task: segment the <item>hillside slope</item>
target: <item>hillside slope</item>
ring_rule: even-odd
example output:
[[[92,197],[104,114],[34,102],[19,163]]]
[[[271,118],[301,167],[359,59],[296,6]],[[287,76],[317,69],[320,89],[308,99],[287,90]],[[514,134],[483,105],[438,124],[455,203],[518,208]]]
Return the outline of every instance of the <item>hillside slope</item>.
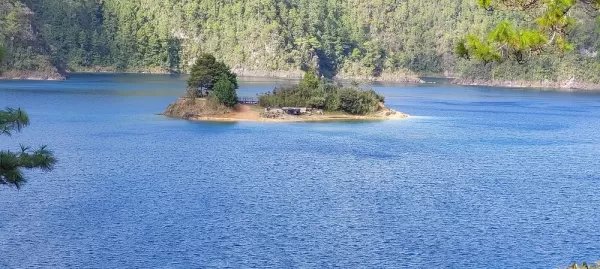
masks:
[[[518,16],[513,13],[496,12],[493,16],[476,7],[474,0],[377,0],[373,1],[351,0],[234,0],[225,2],[218,0],[101,0],[60,0],[50,1],[20,0],[35,12],[34,19],[43,40],[48,46],[52,62],[65,66],[72,71],[135,71],[176,72],[185,71],[200,52],[210,52],[222,59],[242,75],[297,76],[306,68],[318,68],[324,75],[342,78],[375,78],[400,81],[414,80],[416,74],[445,74],[473,80],[477,79],[492,80],[515,79],[533,81],[556,81],[573,80],[591,83],[600,83],[600,66],[598,24],[594,18],[582,12],[580,21],[571,35],[577,46],[576,51],[556,57],[552,51],[530,60],[525,65],[509,62],[498,64],[485,64],[459,59],[454,55],[454,44],[467,33],[484,33],[502,18]]]
[[[57,67],[61,65],[51,62],[50,52],[42,38],[40,38],[33,22],[33,13],[27,6],[20,2],[15,0],[4,0],[0,2],[0,42],[6,50],[7,57],[0,66],[0,78],[31,79],[64,79]]]

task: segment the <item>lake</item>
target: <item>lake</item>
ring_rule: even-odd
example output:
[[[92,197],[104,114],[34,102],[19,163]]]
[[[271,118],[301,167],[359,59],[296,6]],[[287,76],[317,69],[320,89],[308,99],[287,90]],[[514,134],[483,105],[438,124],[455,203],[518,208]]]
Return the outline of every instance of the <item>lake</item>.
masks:
[[[388,106],[414,116],[409,119],[396,121],[319,123],[206,123],[169,119],[157,114],[183,92],[185,78],[162,75],[76,75],[64,82],[0,81],[0,107],[23,107],[31,116],[31,125],[20,134],[0,137],[0,148],[16,150],[19,144],[32,145],[48,144],[60,160],[54,172],[27,171],[28,182],[20,191],[0,187],[0,268],[448,268],[562,268],[574,261],[600,261],[600,94],[455,86],[443,84],[408,85],[378,84],[372,86],[386,95]],[[289,81],[243,80],[238,94],[249,97]]]

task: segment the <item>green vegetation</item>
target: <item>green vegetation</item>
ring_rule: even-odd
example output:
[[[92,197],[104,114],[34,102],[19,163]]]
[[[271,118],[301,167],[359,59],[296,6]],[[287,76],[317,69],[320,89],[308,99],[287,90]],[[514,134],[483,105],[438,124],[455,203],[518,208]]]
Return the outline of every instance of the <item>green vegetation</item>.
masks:
[[[600,58],[598,52],[600,46],[599,37],[600,21],[597,17],[600,1],[596,0],[477,0],[479,6],[492,18],[502,18],[484,31],[472,31],[455,45],[455,54],[468,62],[458,61],[461,77],[474,79],[495,80],[548,81],[560,82],[573,81],[599,84],[600,80]]]
[[[5,51],[4,47],[0,45],[0,76],[2,73],[2,65],[1,65],[5,57]]]
[[[213,90],[211,94],[215,97],[218,102],[228,107],[232,107],[236,105],[238,101],[236,90],[236,87],[232,81],[228,77],[222,76],[215,84]]]
[[[5,56],[5,50],[3,46],[0,46],[0,62],[2,62]]]
[[[56,162],[52,152],[47,149],[44,145],[34,152],[27,147],[21,146],[20,152],[0,151],[0,185],[5,185],[20,188],[26,180],[21,169],[31,169],[38,168],[47,171],[52,170]],[[29,124],[29,118],[25,112],[19,109],[8,109],[4,110],[0,110],[0,135],[6,135],[10,136],[14,132],[20,132],[22,128]]]
[[[0,47],[3,47],[2,53],[6,56],[4,61],[0,62],[0,69],[7,71],[26,71],[50,74],[51,75],[58,74],[57,64],[51,61],[44,43],[33,30],[32,19],[33,13],[25,4],[20,1],[14,0],[4,0],[0,2]]]
[[[1,68],[1,64],[4,59],[5,55],[5,51],[4,47],[0,45],[0,66]],[[0,67],[0,75],[2,74],[2,70]]]
[[[540,53],[544,48],[554,48],[561,52],[572,51],[576,46],[568,41],[569,35],[577,23],[576,16],[580,15],[574,10],[578,4],[584,9],[596,11],[600,8],[600,0],[584,0],[580,1],[572,0],[499,0],[495,1],[489,0],[478,0],[478,5],[490,12],[494,12],[498,8],[513,10],[533,19],[530,23],[525,22],[520,25],[515,25],[512,20],[504,19],[491,30],[486,37],[482,40],[476,35],[471,34],[457,44],[456,51],[459,56],[467,58],[475,57],[485,62],[496,61],[511,58],[520,63],[524,63],[527,56]]]
[[[9,151],[0,151],[0,185],[14,186],[19,189],[25,180],[22,169],[28,169],[39,168],[48,171],[52,169],[56,161],[52,153],[44,145],[37,150],[32,151],[27,147],[21,146],[20,152],[16,153]],[[12,135],[14,131],[20,132],[22,128],[29,124],[29,118],[27,114],[20,109],[14,109],[8,108],[4,110],[0,110],[0,135]],[[4,61],[4,48],[0,45],[0,62]]]
[[[5,69],[33,69],[45,63],[75,71],[103,70],[189,72],[198,54],[211,53],[238,72],[256,71],[260,74],[276,71],[298,74],[302,70],[314,69],[326,77],[371,77],[410,74],[441,74],[488,79],[561,80],[574,78],[580,81],[600,83],[600,26],[594,8],[598,0],[438,0],[408,1],[387,0],[373,1],[351,0],[235,0],[226,2],[214,0],[102,0],[57,0],[53,1],[11,0],[0,3],[0,41],[8,48]],[[532,5],[518,7],[518,3]],[[36,29],[33,34],[26,29]]]
[[[205,97],[212,91],[217,81],[224,79],[228,80],[233,85],[234,89],[238,89],[237,77],[225,63],[216,60],[214,56],[210,54],[202,54],[196,61],[191,70],[190,77],[187,82],[188,86],[188,95],[191,97]]]
[[[338,84],[335,84],[330,81],[318,79],[314,71],[306,73],[303,79],[298,85],[294,86],[275,89],[271,92],[259,96],[259,104],[264,107],[304,107],[320,109],[333,112],[340,111],[356,115],[365,115],[377,111],[380,107],[380,103],[384,101],[384,97],[371,90],[364,90],[355,86],[349,87],[344,87]]]
[[[222,104],[229,107],[233,107],[238,102],[237,97],[236,90],[238,87],[237,77],[225,63],[217,61],[213,55],[207,54],[202,54],[196,61],[191,70],[190,78],[188,80],[187,94],[189,98],[208,97],[214,97],[218,103]]]

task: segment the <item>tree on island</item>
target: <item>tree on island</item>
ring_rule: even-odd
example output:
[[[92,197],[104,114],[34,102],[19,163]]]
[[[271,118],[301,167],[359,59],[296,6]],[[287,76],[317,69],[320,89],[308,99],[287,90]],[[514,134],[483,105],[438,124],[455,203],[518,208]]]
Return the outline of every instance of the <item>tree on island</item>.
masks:
[[[511,59],[524,64],[529,56],[538,54],[546,50],[557,50],[561,52],[574,50],[574,46],[569,40],[569,33],[577,22],[574,18],[573,9],[578,6],[594,14],[600,9],[600,0],[477,0],[479,6],[491,13],[497,10],[515,11],[527,18],[523,21],[533,21],[534,23],[515,23],[510,20],[502,20],[486,37],[470,34],[456,44],[455,53],[461,57],[469,59],[475,58],[486,63]]]
[[[21,169],[31,169],[38,168],[47,171],[51,171],[57,161],[51,151],[44,145],[37,150],[33,151],[28,147],[22,146],[20,152],[0,151],[0,185],[13,186],[19,189],[26,180]],[[23,110],[8,108],[4,110],[0,110],[0,135],[5,135],[10,136],[15,132],[19,132],[29,124],[29,117]],[[4,50],[0,45],[0,62],[2,62],[4,55]]]
[[[190,77],[187,82],[188,85],[187,90],[187,94],[189,98],[207,97],[213,90],[218,81],[222,79],[228,80],[232,85],[234,90],[238,88],[237,76],[230,69],[225,63],[216,60],[214,56],[210,54],[202,54],[196,61],[191,70]]]
[[[316,70],[312,69],[305,72],[305,73],[302,80],[300,81],[299,86],[300,87],[310,89],[314,89],[318,88],[321,83],[321,80],[318,75]]]

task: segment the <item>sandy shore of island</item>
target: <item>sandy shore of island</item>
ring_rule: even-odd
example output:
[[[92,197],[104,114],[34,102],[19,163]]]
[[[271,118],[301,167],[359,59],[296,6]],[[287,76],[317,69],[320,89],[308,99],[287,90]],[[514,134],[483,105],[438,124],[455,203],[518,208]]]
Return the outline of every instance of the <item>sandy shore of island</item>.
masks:
[[[199,99],[192,101],[185,98],[181,98],[176,102],[169,106],[163,115],[170,117],[196,121],[231,122],[312,122],[339,121],[371,121],[382,120],[405,119],[409,117],[409,115],[384,107],[377,112],[367,115],[362,116],[342,113],[326,113],[322,115],[286,115],[276,118],[269,118],[263,117],[264,108],[254,105],[237,104],[233,109],[217,108],[208,107],[205,100]]]

